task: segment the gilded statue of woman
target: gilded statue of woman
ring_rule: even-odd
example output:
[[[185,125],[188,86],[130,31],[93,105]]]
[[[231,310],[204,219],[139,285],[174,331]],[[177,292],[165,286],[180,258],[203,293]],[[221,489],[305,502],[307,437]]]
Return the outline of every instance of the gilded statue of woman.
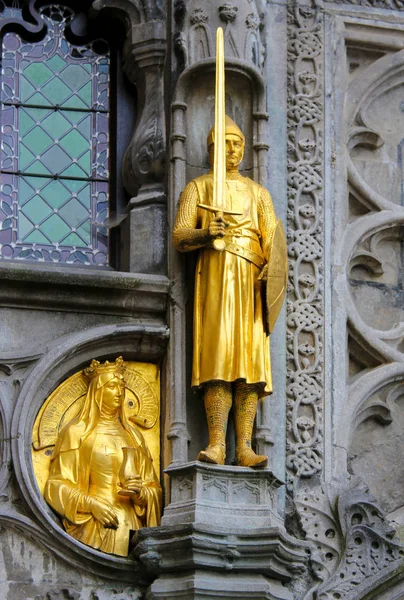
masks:
[[[83,371],[90,384],[81,412],[60,433],[53,452],[48,480],[45,489],[45,499],[62,518],[66,532],[81,542],[106,553],[127,556],[130,530],[159,525],[161,509],[161,488],[153,466],[152,458],[141,433],[126,418],[123,407],[125,385],[123,360],[120,356],[114,363],[107,362],[102,365],[93,359],[90,367]],[[129,495],[121,495],[122,487],[119,476],[124,454],[123,448],[134,448],[134,474],[124,484],[125,490],[129,490]]]

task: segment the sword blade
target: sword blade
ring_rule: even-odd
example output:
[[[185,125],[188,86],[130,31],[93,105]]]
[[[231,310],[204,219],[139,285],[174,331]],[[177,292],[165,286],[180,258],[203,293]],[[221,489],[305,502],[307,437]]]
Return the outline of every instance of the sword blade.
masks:
[[[213,206],[223,209],[226,207],[226,157],[225,134],[225,75],[224,52],[224,44],[223,29],[219,27],[216,34],[216,75],[215,98],[215,118],[214,141],[213,189]]]

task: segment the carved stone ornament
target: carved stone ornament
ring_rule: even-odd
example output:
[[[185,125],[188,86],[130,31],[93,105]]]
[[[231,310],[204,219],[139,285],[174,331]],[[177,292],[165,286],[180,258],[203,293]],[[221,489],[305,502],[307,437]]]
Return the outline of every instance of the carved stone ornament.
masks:
[[[252,65],[262,72],[266,54],[264,37],[262,33],[265,23],[265,13],[263,13],[260,0],[251,0],[247,2],[236,2],[226,1],[219,4],[211,3],[202,4],[196,0],[176,0],[174,4],[174,12],[175,30],[173,35],[179,71],[191,66],[198,62],[215,56],[215,33],[218,26],[225,24],[225,49],[226,59],[234,58],[245,62],[248,67]]]
[[[226,2],[221,6],[219,8],[219,13],[220,19],[226,23],[233,23],[236,19],[238,11],[238,7],[234,5],[234,4],[230,2]]]
[[[296,499],[296,505],[307,540],[311,542],[312,548],[311,554],[313,570],[317,581],[304,597],[305,600],[361,599],[383,578],[388,578],[404,561],[404,548],[394,537],[394,531],[385,521],[378,507],[364,484],[356,479],[342,491],[338,487],[320,488],[313,492],[301,490]]]
[[[192,24],[202,23],[206,23],[208,20],[208,15],[203,7],[197,7],[199,8],[195,8],[192,14],[190,19]]]
[[[247,28],[254,29],[258,29],[260,24],[260,20],[258,16],[254,13],[249,13],[246,18],[246,22]]]
[[[288,56],[290,67],[288,83],[288,240],[290,265],[289,270],[287,333],[288,384],[287,389],[287,467],[291,478],[311,477],[322,471],[323,363],[323,248],[324,244],[323,221],[323,170],[322,147],[323,114],[322,99],[322,24],[320,7],[314,2],[309,5],[296,4],[288,13],[289,33]]]

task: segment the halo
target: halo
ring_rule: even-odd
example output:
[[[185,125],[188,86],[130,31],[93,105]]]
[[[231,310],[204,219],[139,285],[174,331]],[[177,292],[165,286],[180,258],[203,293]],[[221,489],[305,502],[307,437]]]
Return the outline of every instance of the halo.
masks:
[[[38,415],[34,425],[32,442],[35,450],[41,450],[55,445],[58,436],[61,429],[77,416],[81,409],[88,389],[88,382],[83,373],[79,372],[70,377],[56,388],[44,403]],[[143,429],[151,429],[155,424],[159,416],[159,401],[153,388],[144,376],[130,363],[125,363],[125,391],[124,408],[127,418]]]

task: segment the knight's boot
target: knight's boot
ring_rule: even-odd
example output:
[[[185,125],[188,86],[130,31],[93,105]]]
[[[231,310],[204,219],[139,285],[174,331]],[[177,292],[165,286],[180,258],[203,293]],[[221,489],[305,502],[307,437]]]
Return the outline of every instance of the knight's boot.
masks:
[[[256,386],[239,382],[236,385],[236,390],[234,404],[234,412],[236,443],[236,464],[240,466],[253,467],[265,467],[268,462],[268,458],[264,455],[257,455],[252,448],[252,433],[258,405],[258,392]]]
[[[223,465],[225,463],[226,453],[225,439],[226,435],[228,416],[232,402],[231,384],[223,382],[210,382],[205,385],[204,398],[205,408],[208,426],[209,438],[209,444],[207,448],[198,453],[197,460],[210,463]]]

